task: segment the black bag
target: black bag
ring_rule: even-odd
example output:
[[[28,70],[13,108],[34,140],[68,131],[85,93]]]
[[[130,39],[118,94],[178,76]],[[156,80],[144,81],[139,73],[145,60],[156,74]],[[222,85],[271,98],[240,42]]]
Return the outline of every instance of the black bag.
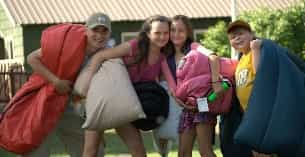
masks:
[[[161,123],[165,121],[168,116],[169,108],[169,97],[167,92],[164,88],[154,81],[151,81],[147,82],[142,82],[134,83],[134,87],[137,94],[141,103],[143,110],[147,117],[144,119],[140,119],[133,122],[132,123],[136,128],[145,131],[151,130],[157,128]]]

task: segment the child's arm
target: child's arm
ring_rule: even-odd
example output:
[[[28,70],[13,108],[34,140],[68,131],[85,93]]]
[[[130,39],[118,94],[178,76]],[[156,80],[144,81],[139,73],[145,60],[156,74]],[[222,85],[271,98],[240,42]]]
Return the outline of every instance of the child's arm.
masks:
[[[64,94],[68,93],[71,89],[70,85],[73,84],[68,80],[62,80],[59,78],[49,70],[46,66],[42,64],[41,59],[42,54],[41,53],[41,49],[39,49],[34,51],[27,56],[27,60],[28,64],[32,67],[33,71],[39,74],[43,77],[49,82],[55,86],[56,90],[59,94]]]
[[[92,58],[89,64],[89,68],[92,73],[94,74],[97,70],[101,63],[102,63],[106,60],[114,58],[117,58],[125,56],[129,54],[131,50],[131,46],[130,43],[126,42],[125,42],[113,48],[105,49],[98,51]]]
[[[202,45],[198,43],[194,42],[191,44],[191,49],[194,50],[196,50],[201,53],[207,56],[214,55],[216,55],[214,54],[216,53],[211,50],[206,48]]]
[[[220,62],[218,55],[217,57],[216,53],[211,50],[206,48],[203,46],[199,44],[197,44],[197,47],[195,46],[196,44],[192,44],[192,46],[194,45],[194,48],[199,52],[209,57],[209,62],[211,70],[211,74],[212,86],[215,93],[219,93],[223,92],[223,89],[221,85],[220,65],[219,60]]]
[[[187,109],[190,110],[196,111],[197,107],[192,105],[187,105],[184,103],[179,99],[175,96],[174,97],[174,98],[177,104],[182,107]]]
[[[161,69],[166,81],[168,82],[169,90],[171,94],[174,94],[176,89],[176,84],[174,79],[172,75],[168,66],[168,64],[165,58],[161,63]]]
[[[98,51],[91,59],[89,64],[88,67],[88,78],[84,84],[84,93],[82,93],[86,95],[89,89],[90,83],[94,75],[97,71],[100,66],[104,61],[109,59],[122,57],[127,55],[130,53],[131,49],[131,45],[127,42],[125,42],[113,48],[106,49]]]
[[[222,89],[221,83],[222,79],[221,81],[220,68],[220,63],[219,56],[214,55],[210,55],[209,58],[209,62],[211,70],[211,79],[212,83],[213,91],[218,94],[223,92],[223,87]]]
[[[252,51],[252,60],[254,73],[256,73],[257,68],[259,63],[260,57],[260,50],[262,42],[262,40],[258,39],[256,39],[250,42],[250,47]]]

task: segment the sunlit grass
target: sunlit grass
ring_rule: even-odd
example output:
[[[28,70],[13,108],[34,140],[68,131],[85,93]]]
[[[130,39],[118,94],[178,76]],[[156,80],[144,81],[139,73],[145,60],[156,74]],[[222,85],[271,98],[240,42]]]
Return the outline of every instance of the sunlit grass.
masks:
[[[105,157],[130,157],[129,153],[128,155],[128,150],[124,143],[123,143],[115,132],[111,130],[112,131],[107,131],[105,134],[106,146],[105,153],[106,153]],[[150,132],[144,132],[143,135],[145,147],[148,154],[147,156],[150,157],[160,157],[160,156],[155,150],[152,143],[152,137]],[[69,157],[65,152],[63,146],[59,141],[58,139],[55,139],[52,144],[52,157]],[[217,136],[216,143],[214,146],[214,150],[217,155],[217,157],[222,157],[222,156],[219,149],[219,141]],[[173,147],[168,157],[177,157],[177,145],[173,145]],[[16,155],[0,150],[0,157],[16,157]],[[196,144],[193,150],[193,157],[200,157],[200,156],[198,152],[198,147]]]
[[[119,138],[113,131],[108,131],[106,134],[105,138],[106,142],[106,150],[105,148],[106,156],[104,157],[131,157],[129,156],[127,148]],[[148,154],[147,156],[150,157],[160,157],[160,156],[155,150],[152,143],[152,137],[151,132],[145,132],[143,133],[142,133],[144,140],[145,147]],[[214,147],[214,150],[217,156],[218,157],[222,157],[219,147],[219,141],[220,140],[216,139],[216,143]],[[177,157],[177,145],[173,145],[172,151],[169,153],[168,157]],[[193,150],[193,157],[200,157],[198,150],[198,146],[196,144]]]

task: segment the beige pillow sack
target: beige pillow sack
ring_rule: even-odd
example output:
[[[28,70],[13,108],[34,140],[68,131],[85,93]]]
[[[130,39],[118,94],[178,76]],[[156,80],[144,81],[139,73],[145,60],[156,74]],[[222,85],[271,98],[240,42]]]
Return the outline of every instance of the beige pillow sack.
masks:
[[[86,111],[86,120],[82,127],[87,129],[94,130],[104,130],[112,128],[115,128],[138,119],[146,117],[144,112],[139,101],[136,93],[130,80],[128,73],[124,64],[121,59],[110,59],[112,60],[105,61],[102,65],[91,81],[89,89],[87,96],[85,107]],[[79,87],[79,89],[82,89],[78,83],[82,83],[81,79],[87,79],[86,69],[85,67],[78,77],[76,83],[75,87]]]

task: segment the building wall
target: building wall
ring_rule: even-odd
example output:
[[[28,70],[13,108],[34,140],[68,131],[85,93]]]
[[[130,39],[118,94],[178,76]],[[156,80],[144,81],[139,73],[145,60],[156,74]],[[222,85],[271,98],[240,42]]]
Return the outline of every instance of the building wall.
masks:
[[[34,50],[38,49],[40,46],[40,40],[42,31],[50,25],[25,25],[23,26],[24,34],[23,32],[24,38],[24,54],[27,55]]]
[[[42,31],[50,25],[24,25],[23,28],[23,33],[24,41],[23,39],[24,51],[24,58],[30,53],[34,50],[40,48],[40,40]],[[114,38],[116,42],[116,44],[120,43],[121,38],[120,36],[122,31],[137,31],[140,27],[141,26],[139,22],[116,22],[112,23],[112,38]],[[27,71],[31,71],[31,69],[25,60],[25,67]]]
[[[4,39],[5,54],[5,59],[18,58],[23,59],[23,43],[22,28],[19,26],[15,26],[10,22],[8,17],[5,12],[1,4],[0,6],[0,36],[3,40]],[[0,52],[0,53],[4,53],[2,52]]]
[[[192,19],[191,21],[194,31],[194,37],[197,42],[199,42],[203,37],[203,33],[210,27],[216,24],[217,22],[222,21],[229,22],[230,20],[230,18],[211,18],[207,19]]]
[[[112,25],[112,36],[115,40],[117,45],[118,44],[121,43],[121,37],[122,33],[127,32],[138,32],[140,29],[142,25],[143,21],[123,21],[121,22],[113,22]]]
[[[24,56],[26,56],[31,52],[36,49],[40,47],[40,39],[42,30],[51,25],[24,25],[23,28],[23,33],[24,39],[23,43],[24,47]],[[116,45],[121,43],[121,36],[123,33],[130,32],[138,32],[140,29],[142,25],[143,21],[121,21],[119,22],[113,22],[112,25],[112,37],[116,41]],[[208,28],[209,26],[213,25],[218,21],[222,20],[227,21],[230,19],[226,18],[221,19],[221,18],[214,19],[210,18],[212,19],[195,19],[191,20],[191,22],[194,28],[194,30],[204,30]],[[25,69],[30,70],[29,66],[27,64]]]
[[[136,33],[134,35],[139,31],[142,25],[143,21],[135,21],[137,22],[132,21],[128,22],[114,22],[112,25],[113,32],[112,34],[115,39],[117,43],[117,44],[121,42],[121,35],[124,33],[128,32],[132,32]],[[194,31],[203,31],[207,29],[208,29],[208,27],[213,25],[217,23],[219,21],[224,21],[229,22],[230,20],[230,18],[211,18],[209,19],[193,19],[192,18],[191,23],[194,29]],[[198,42],[198,39],[197,40]]]
[[[194,29],[204,28],[206,29],[211,26],[215,25],[216,23],[220,21],[224,21],[229,22],[230,18],[207,18],[209,19],[205,18],[207,19],[192,19],[191,22],[193,26]]]
[[[40,41],[42,30],[51,25],[27,25],[23,26],[23,35],[25,40],[23,42],[24,48],[24,52],[25,56],[27,55],[34,50],[40,47]],[[140,28],[142,23],[140,22],[113,22],[112,25],[112,38],[114,38],[117,44],[120,43],[121,37],[121,33],[124,32],[131,32],[138,31]]]
[[[51,25],[25,25],[24,24],[23,29],[24,34],[23,32],[24,42],[23,40],[24,48],[24,58],[33,51],[39,48],[40,48],[40,41],[42,30]],[[26,62],[25,67],[27,71],[31,71],[30,67],[29,66]]]
[[[31,52],[41,46],[39,46],[40,42],[41,31],[50,25],[25,25],[27,26],[23,26],[24,33],[23,34],[25,39],[23,44],[25,45],[24,49],[25,55],[29,54]],[[112,36],[115,40],[117,44],[121,43],[121,37],[122,33],[127,32],[138,32],[140,29],[142,25],[143,21],[135,21],[129,22],[113,22],[112,25]],[[191,22],[195,30],[198,29],[206,29],[210,26],[215,24],[217,21],[222,20],[228,21],[228,19],[224,18],[222,19],[197,19],[191,20]]]

